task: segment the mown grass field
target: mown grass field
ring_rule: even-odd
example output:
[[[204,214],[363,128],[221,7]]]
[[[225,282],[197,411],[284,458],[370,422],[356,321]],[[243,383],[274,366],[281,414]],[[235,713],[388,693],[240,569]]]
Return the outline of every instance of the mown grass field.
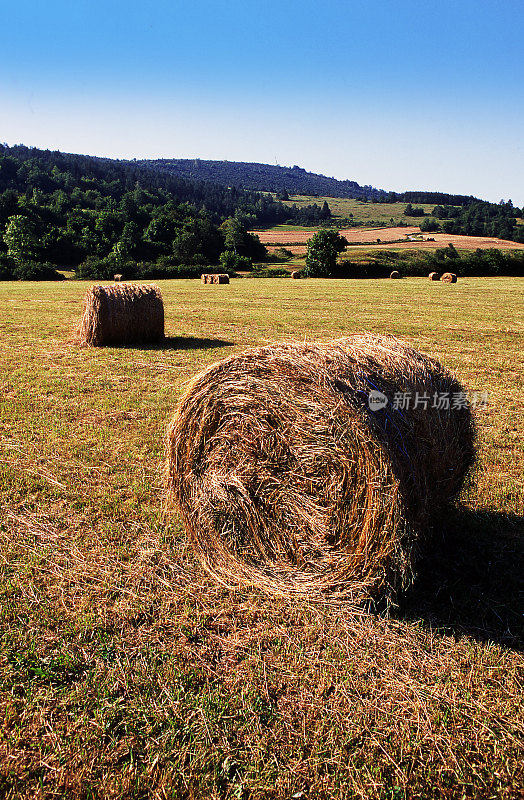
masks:
[[[440,233],[421,233],[419,227],[362,228],[339,229],[339,233],[347,239],[348,244],[343,256],[344,260],[364,259],[374,252],[392,251],[416,254],[423,252],[433,252],[451,243],[459,251],[472,252],[478,248],[483,250],[495,248],[504,251],[524,250],[524,244],[492,237],[478,237]],[[293,231],[289,226],[277,226],[271,229],[253,231],[267,248],[270,257],[282,247],[288,249],[296,259],[305,257],[308,241],[319,228],[296,227]],[[409,239],[409,234],[415,238]]]
[[[161,348],[80,349],[70,340],[87,284],[0,283],[0,570],[1,656],[0,796],[8,798],[186,798],[255,800],[377,798],[521,798],[524,730],[522,707],[522,561],[524,445],[524,279],[463,279],[454,286],[410,278],[400,281],[274,280],[235,280],[228,286],[202,286],[199,281],[160,281],[165,300],[167,340]],[[489,391],[489,406],[478,413],[479,465],[457,508],[435,521],[435,542],[421,566],[417,583],[390,617],[362,610],[332,609],[271,600],[253,591],[231,593],[210,581],[191,557],[179,521],[163,518],[161,497],[164,430],[189,377],[213,361],[248,346],[277,340],[337,337],[360,330],[395,333],[444,361],[471,391]]]

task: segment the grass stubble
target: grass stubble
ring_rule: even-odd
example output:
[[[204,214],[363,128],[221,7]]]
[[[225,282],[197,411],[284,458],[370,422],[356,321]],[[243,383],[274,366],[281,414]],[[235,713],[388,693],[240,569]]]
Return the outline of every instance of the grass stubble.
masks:
[[[67,341],[86,287],[80,283],[0,285],[1,373],[0,547],[2,636],[0,684],[3,720],[0,743],[0,794],[8,798],[337,798],[520,797],[522,782],[522,631],[518,592],[521,587],[524,450],[521,435],[523,355],[522,279],[464,279],[456,286],[430,285],[427,279],[392,281],[239,281],[203,294],[197,281],[160,282],[166,308],[167,339],[161,347],[83,350]],[[163,436],[176,404],[192,374],[224,355],[277,340],[332,338],[359,330],[395,333],[454,369],[467,389],[490,392],[490,405],[477,413],[480,462],[456,509],[437,519],[434,552],[422,565],[418,582],[390,617],[360,608],[334,608],[265,597],[255,590],[230,592],[208,579],[192,556],[179,521],[164,518],[161,507]]]

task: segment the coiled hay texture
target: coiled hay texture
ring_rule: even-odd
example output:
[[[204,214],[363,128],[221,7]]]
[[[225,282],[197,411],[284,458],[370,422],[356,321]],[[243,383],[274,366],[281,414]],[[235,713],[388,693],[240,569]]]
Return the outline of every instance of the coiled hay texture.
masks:
[[[457,275],[453,273],[447,273],[443,274],[440,280],[443,282],[450,283],[456,283],[457,281]]]
[[[87,292],[84,304],[84,309],[78,332],[79,343],[94,346],[157,342],[164,338],[164,308],[160,288],[155,285],[122,284],[110,286],[93,285]]]
[[[474,431],[469,408],[449,409],[433,407],[433,396],[463,391],[457,381],[432,359],[392,337],[363,334],[327,343],[277,344],[227,358],[196,376],[182,399],[168,432],[167,482],[168,500],[180,510],[191,543],[209,573],[227,586],[254,585],[276,596],[298,596],[335,602],[381,596],[388,599],[411,582],[416,555],[432,512],[458,493],[474,457]],[[373,412],[367,403],[370,390],[382,392],[390,402]],[[403,392],[411,400],[409,409],[394,408]],[[420,402],[414,409],[416,391]]]

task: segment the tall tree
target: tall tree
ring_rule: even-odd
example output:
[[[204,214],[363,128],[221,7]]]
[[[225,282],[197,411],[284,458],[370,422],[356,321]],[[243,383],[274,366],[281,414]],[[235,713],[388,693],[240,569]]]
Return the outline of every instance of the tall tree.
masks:
[[[337,255],[345,250],[348,243],[346,239],[335,230],[329,229],[324,229],[317,232],[309,241],[307,247],[306,263],[305,274],[309,277],[331,277],[335,275],[336,267]]]

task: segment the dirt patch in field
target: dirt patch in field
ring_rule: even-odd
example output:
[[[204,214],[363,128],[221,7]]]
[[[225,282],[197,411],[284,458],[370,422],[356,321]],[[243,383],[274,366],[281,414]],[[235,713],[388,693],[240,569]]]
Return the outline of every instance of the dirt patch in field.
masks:
[[[394,244],[395,249],[415,249],[430,250],[446,246],[451,242],[457,250],[468,250],[496,248],[502,250],[524,250],[524,244],[516,242],[489,237],[479,237],[459,235],[454,235],[442,233],[436,233],[429,236],[424,236],[424,240],[408,240]],[[380,243],[369,244],[369,249],[387,249],[388,245]]]
[[[307,251],[307,245],[303,244],[297,245],[286,245],[286,249],[289,249],[293,255],[305,255]],[[283,246],[281,245],[276,245],[266,245],[268,251],[271,256],[273,254]]]
[[[376,243],[378,239],[385,242],[406,238],[409,234],[420,234],[419,227],[390,227],[388,228],[359,228],[341,229],[340,233],[350,242]],[[306,244],[316,231],[312,230],[269,230],[267,231],[253,231],[264,244],[277,246]]]

